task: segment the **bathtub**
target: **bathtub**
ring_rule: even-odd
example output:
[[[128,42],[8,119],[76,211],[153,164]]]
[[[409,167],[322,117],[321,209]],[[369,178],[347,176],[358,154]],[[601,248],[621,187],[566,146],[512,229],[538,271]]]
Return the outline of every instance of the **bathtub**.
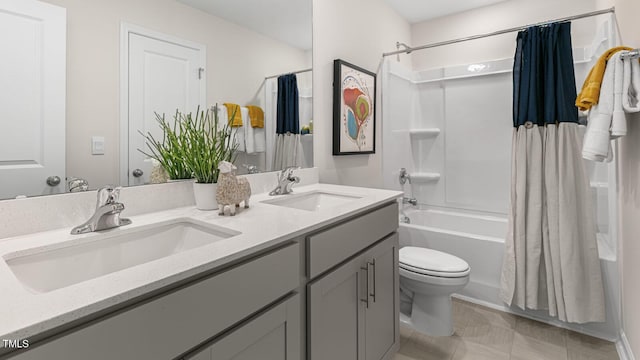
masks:
[[[613,341],[617,339],[619,328],[619,289],[617,264],[606,250],[600,250],[607,309],[607,321],[603,323],[593,323],[580,325],[564,323],[550,317],[544,311],[521,310],[514,307],[507,307],[499,297],[501,272],[504,250],[504,241],[507,231],[508,222],[506,216],[500,216],[439,209],[407,209],[400,213],[409,217],[410,223],[400,222],[399,231],[400,247],[409,246],[425,247],[448,253],[464,259],[471,267],[470,283],[459,293],[454,295],[465,300],[500,310],[513,313],[590,335]],[[606,243],[599,234],[599,247],[606,246]]]

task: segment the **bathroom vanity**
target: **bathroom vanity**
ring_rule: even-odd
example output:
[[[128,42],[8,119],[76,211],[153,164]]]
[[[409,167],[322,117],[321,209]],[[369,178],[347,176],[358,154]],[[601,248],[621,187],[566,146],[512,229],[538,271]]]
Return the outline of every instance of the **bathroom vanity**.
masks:
[[[187,207],[131,217],[134,224],[101,234],[82,235],[78,238],[64,235],[65,229],[0,240],[0,277],[4,292],[1,302],[3,314],[9,310],[7,321],[0,322],[0,338],[30,341],[27,349],[0,348],[0,359],[187,359],[200,360],[223,359],[363,359],[372,360],[391,359],[399,346],[398,312],[398,207],[396,201],[401,192],[319,184],[297,187],[294,194],[276,197],[259,194],[252,197],[252,206],[232,219]],[[177,246],[162,237],[161,244],[172,251],[155,255],[152,260],[117,270],[113,268],[48,287],[29,281],[40,272],[54,273],[59,270],[45,268],[46,259],[33,257],[53,256],[74,246],[100,248],[109,241],[110,253],[126,252],[125,247],[112,248],[114,243],[134,243],[148,233],[153,240],[179,226],[172,238],[185,237]],[[216,234],[216,239],[202,244],[194,242],[207,234]],[[102,253],[102,261],[107,264],[109,255]],[[85,264],[85,274],[95,270]]]

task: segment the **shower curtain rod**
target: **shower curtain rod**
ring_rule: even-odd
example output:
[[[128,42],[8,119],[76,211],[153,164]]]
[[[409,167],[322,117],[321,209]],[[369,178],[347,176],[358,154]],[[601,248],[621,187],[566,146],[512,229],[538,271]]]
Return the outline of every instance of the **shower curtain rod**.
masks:
[[[270,76],[264,78],[267,79],[278,77],[283,75],[294,74],[302,73],[311,71],[313,70],[312,68],[308,68],[308,69],[299,70],[297,71],[284,73]]]
[[[560,22],[573,20],[615,12],[615,7],[611,7],[611,8],[595,11],[585,13],[558,19],[550,20],[533,24],[501,30],[493,32],[476,35],[450,40],[414,47],[407,46],[398,42],[396,46],[405,46],[406,48],[402,50],[398,50],[390,52],[383,53],[383,57],[405,53],[408,54],[414,51],[437,47],[461,42],[483,38],[524,30],[530,27],[535,26],[545,25],[556,22]]]

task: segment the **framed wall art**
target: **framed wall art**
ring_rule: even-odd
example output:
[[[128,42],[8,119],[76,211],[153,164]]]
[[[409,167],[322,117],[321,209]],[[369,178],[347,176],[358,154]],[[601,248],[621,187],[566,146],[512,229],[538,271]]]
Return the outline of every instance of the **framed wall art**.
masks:
[[[333,155],[370,154],[375,153],[375,135],[376,121],[375,117],[376,83],[376,74],[337,58],[334,62],[333,101]]]

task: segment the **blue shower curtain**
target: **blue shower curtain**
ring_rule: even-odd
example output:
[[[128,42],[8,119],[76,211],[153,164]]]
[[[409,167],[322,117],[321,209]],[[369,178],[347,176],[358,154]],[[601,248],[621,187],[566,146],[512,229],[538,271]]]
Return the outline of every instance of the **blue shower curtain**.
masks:
[[[278,77],[278,90],[277,113],[277,119],[276,134],[285,134],[288,132],[294,134],[299,134],[299,105],[297,79],[296,74],[289,74]]]
[[[297,78],[295,74],[289,74],[278,77],[276,123],[276,137],[274,147],[273,170],[278,170],[293,166],[300,166],[302,161],[299,128],[299,98],[297,82]]]
[[[514,65],[512,162],[509,230],[505,243],[501,296],[506,303],[525,309],[547,310],[549,314],[564,321],[581,323],[605,320],[604,296],[596,238],[596,228],[588,176],[581,158],[582,134],[579,128],[577,110],[574,106],[576,90],[569,22],[528,28],[517,35]]]

